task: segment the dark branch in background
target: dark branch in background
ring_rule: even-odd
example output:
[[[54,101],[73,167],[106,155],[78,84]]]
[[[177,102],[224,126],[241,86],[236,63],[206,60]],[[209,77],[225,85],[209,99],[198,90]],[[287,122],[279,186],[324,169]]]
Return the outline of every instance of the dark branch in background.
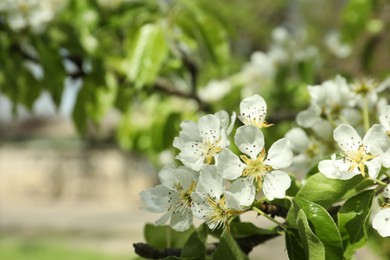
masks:
[[[254,205],[258,208],[265,213],[269,215],[273,218],[276,216],[283,217],[281,218],[286,218],[287,216],[288,210],[285,208],[281,206],[274,204],[273,204],[266,202],[261,202],[261,203]]]
[[[204,102],[200,99],[196,93],[191,92],[191,93],[178,90],[175,86],[168,81],[160,78],[161,79],[157,79],[154,85],[154,90],[166,93],[167,94],[176,96],[188,99],[192,99],[196,101],[198,104],[200,110],[203,111],[207,112],[211,110],[211,108],[210,104]]]
[[[142,257],[152,259],[159,259],[164,258],[169,256],[173,256],[180,257],[182,250],[181,248],[168,248],[163,250],[159,250],[150,245],[143,243],[135,243],[133,244],[136,254]],[[254,247],[271,239],[275,237],[279,236],[279,234],[268,234],[264,235],[254,235],[243,238],[236,239],[237,243],[243,252],[243,253],[248,254],[251,252]],[[206,251],[207,255],[211,255],[215,251],[218,246],[218,243],[211,243],[206,245]]]

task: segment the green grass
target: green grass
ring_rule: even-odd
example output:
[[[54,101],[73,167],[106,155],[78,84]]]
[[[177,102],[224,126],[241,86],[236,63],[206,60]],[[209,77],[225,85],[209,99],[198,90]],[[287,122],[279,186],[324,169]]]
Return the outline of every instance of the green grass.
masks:
[[[109,255],[109,254],[89,249],[77,249],[58,243],[53,243],[49,241],[44,241],[28,240],[20,238],[6,238],[0,238],[0,259],[9,260],[84,260],[119,260],[130,259],[135,256]]]

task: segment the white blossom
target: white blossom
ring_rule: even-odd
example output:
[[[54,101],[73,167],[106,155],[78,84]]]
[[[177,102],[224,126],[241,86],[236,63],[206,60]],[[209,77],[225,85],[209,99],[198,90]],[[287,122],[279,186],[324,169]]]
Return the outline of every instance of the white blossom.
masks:
[[[183,231],[188,229],[192,225],[193,217],[191,208],[192,202],[191,196],[196,187],[198,175],[199,174],[185,167],[176,168],[171,166],[169,166],[162,169],[159,173],[159,177],[161,184],[155,187],[147,189],[140,193],[141,198],[145,206],[145,209],[152,212],[160,213],[164,212],[166,213],[155,222],[156,225],[161,225],[170,220],[170,226],[177,231]]]
[[[251,205],[255,197],[255,189],[252,184],[243,179],[239,179],[231,183],[229,190],[226,190],[224,186],[224,180],[220,174],[219,174],[216,166],[205,165],[203,166],[196,191],[192,193],[193,205],[192,210],[195,217],[202,219],[206,222],[211,229],[225,226],[230,218],[241,213],[243,209]]]
[[[201,100],[207,102],[213,102],[218,101],[225,97],[231,90],[232,89],[232,85],[230,81],[226,80],[222,80],[216,81],[218,80],[211,80],[205,87],[200,89],[198,94]]]
[[[259,128],[268,127],[271,125],[267,123],[266,124],[265,119],[267,111],[267,105],[265,101],[261,96],[257,95],[252,96],[244,99],[240,104],[240,113],[238,117],[242,122],[243,124],[247,125],[251,125],[255,126]]]
[[[334,139],[341,149],[342,151],[340,159],[336,159],[336,155],[332,155],[332,159],[321,161],[318,166],[320,171],[328,178],[348,179],[357,174],[362,174],[365,178],[366,174],[366,167],[368,170],[368,175],[375,180],[382,166],[383,154],[383,147],[386,145],[387,139],[383,126],[377,124],[372,126],[362,140],[360,136],[352,126],[344,124],[340,124],[334,131]]]
[[[379,117],[380,122],[386,130],[388,136],[389,135],[390,137],[390,105],[388,105],[384,107]]]
[[[184,165],[194,170],[199,171],[204,164],[213,164],[218,153],[224,148],[228,146],[229,142],[227,138],[228,134],[231,132],[235,118],[235,114],[233,114],[230,121],[227,112],[222,111],[212,115],[205,115],[199,119],[198,123],[191,121],[184,121],[181,125],[182,130],[180,131],[179,136],[174,139],[173,146],[179,149],[180,151],[176,158],[180,160]]]
[[[250,125],[238,127],[234,140],[239,149],[244,154],[239,157],[228,149],[224,149],[221,153],[217,162],[220,173],[223,178],[232,180],[243,176],[256,186],[258,190],[262,190],[267,199],[272,200],[275,198],[284,198],[286,190],[291,186],[291,180],[286,172],[279,170],[287,167],[291,164],[293,155],[291,150],[289,141],[285,138],[279,140],[272,145],[267,154],[264,148],[264,137],[261,131],[257,127]]]
[[[390,208],[385,208],[381,210],[374,216],[372,224],[373,228],[377,230],[379,234],[383,237],[389,237],[390,235]]]

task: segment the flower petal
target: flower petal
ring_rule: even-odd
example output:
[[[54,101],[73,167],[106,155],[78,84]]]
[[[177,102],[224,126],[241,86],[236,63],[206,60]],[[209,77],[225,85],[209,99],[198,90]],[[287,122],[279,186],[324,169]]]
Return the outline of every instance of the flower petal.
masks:
[[[228,209],[241,210],[242,210],[242,206],[241,208],[239,201],[237,200],[235,195],[228,191],[225,191],[224,195],[225,195],[226,206]]]
[[[388,139],[386,132],[383,126],[379,124],[375,124],[369,129],[363,139],[363,143],[366,148],[367,152],[371,153],[375,155],[380,154],[383,152],[383,148],[386,146]]]
[[[235,180],[231,185],[229,191],[233,194],[235,198],[239,203],[240,205],[245,206],[250,206],[253,202],[255,198],[256,194],[256,190],[252,180],[249,178],[242,178]]]
[[[302,128],[300,128],[296,127],[298,128],[293,128],[286,133],[286,138],[290,141],[291,147],[292,150],[299,153],[304,153],[309,146],[310,144],[310,140],[305,132]]]
[[[293,154],[290,147],[290,143],[288,139],[284,138],[282,138],[274,143],[270,148],[268,152],[268,155],[266,160],[266,164],[271,166],[275,169],[279,169],[289,167],[292,162]]]
[[[221,139],[221,122],[219,118],[217,116],[209,114],[204,116],[199,119],[198,124],[200,135],[203,139],[204,140],[206,140],[211,143],[215,143]]]
[[[290,187],[291,183],[291,180],[288,174],[284,172],[279,170],[276,170],[269,173],[264,176],[263,187],[262,189],[264,194],[268,200],[272,200],[276,198],[284,198],[285,196],[286,190]]]
[[[192,225],[193,217],[191,209],[186,207],[184,208],[183,208],[179,211],[174,211],[171,216],[170,222],[170,226],[175,230],[181,232],[182,232],[188,229]]]
[[[342,160],[336,160],[336,158],[335,154],[333,154],[331,160],[325,160],[321,161],[318,165],[319,172],[323,173],[327,178],[334,179],[338,179],[345,180],[350,179],[356,175],[360,174],[360,173],[357,168],[352,172],[348,171],[350,165]]]
[[[375,180],[377,177],[382,166],[382,158],[380,157],[376,157],[371,160],[366,162],[365,165],[366,165],[368,169],[368,173],[371,178]]]
[[[382,237],[386,237],[390,236],[390,208],[385,208],[378,212],[373,219],[372,225],[374,229],[376,229],[378,232]]]
[[[198,188],[213,198],[215,198],[219,199],[220,197],[223,193],[223,179],[221,175],[217,173],[217,167],[215,166],[206,165],[202,167],[200,178],[199,176]]]
[[[388,105],[384,107],[379,117],[380,123],[385,127],[386,131],[390,131],[390,105]]]
[[[225,149],[218,155],[217,160],[217,164],[219,173],[221,174],[223,178],[228,180],[232,180],[236,179],[241,176],[242,172],[244,168],[244,165],[240,160],[238,156],[228,149]]]
[[[299,112],[296,118],[297,124],[302,127],[307,128],[309,128],[315,125],[320,119],[321,110],[319,107],[315,106],[311,106],[306,110]]]
[[[362,143],[361,137],[360,137],[356,131],[352,126],[344,124],[340,124],[334,131],[333,135],[335,140],[343,151],[347,152],[350,151],[356,151]]]
[[[240,116],[239,116],[242,122],[246,125],[250,125],[255,123],[256,127],[260,125],[264,122],[267,111],[267,106],[265,101],[261,96],[256,94],[250,97],[244,99],[240,104]]]
[[[171,204],[169,201],[169,192],[171,192],[172,191],[163,185],[157,185],[156,187],[150,188],[143,191],[140,194],[141,199],[144,205],[146,206],[145,209],[152,212],[163,212],[167,210],[170,206]]]
[[[254,126],[250,125],[246,125],[238,128],[235,135],[234,140],[240,151],[245,154],[249,156],[253,159],[257,158],[258,154],[260,154],[264,146],[264,136],[260,129]]]

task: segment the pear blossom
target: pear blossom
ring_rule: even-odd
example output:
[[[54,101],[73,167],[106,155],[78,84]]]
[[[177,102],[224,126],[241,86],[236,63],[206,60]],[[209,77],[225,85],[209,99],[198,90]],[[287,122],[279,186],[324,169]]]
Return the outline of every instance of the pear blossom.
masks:
[[[232,85],[230,81],[226,80],[211,80],[205,87],[200,89],[198,94],[201,100],[207,102],[213,102],[218,101],[225,97],[231,91],[232,87]]]
[[[183,166],[178,168],[172,166],[168,166],[159,171],[159,177],[161,184],[143,191],[140,195],[146,210],[157,213],[165,212],[166,213],[155,222],[156,225],[161,225],[170,220],[170,226],[177,231],[183,231],[188,229],[192,225],[193,217],[191,207],[192,203],[191,195],[195,190],[199,174]]]
[[[203,219],[208,225],[210,229],[213,229],[226,226],[230,218],[241,213],[246,208],[251,205],[255,197],[255,187],[250,183],[243,179],[239,179],[232,182],[228,190],[225,189],[224,184],[224,180],[218,172],[216,165],[206,165],[203,166],[196,191],[192,193],[193,207],[192,206],[193,215],[198,218]]]
[[[313,136],[308,136],[305,131],[301,128],[296,127],[291,129],[287,132],[285,136],[290,142],[292,151],[294,152],[294,155],[292,163],[289,169],[296,173],[299,172],[303,173],[307,173],[319,160],[326,152],[327,149],[323,143]]]
[[[379,83],[374,80],[371,78],[363,78],[354,82],[354,84],[350,85],[351,90],[357,95],[358,99],[358,101],[362,101],[364,99],[367,101],[369,106],[372,107],[376,105],[378,101],[378,94],[386,89],[390,87],[390,77],[389,77],[384,80],[384,81]],[[358,104],[361,104],[365,102],[363,102],[358,102]]]
[[[383,237],[389,237],[390,235],[390,208],[388,207],[381,210],[374,216],[372,224],[373,228],[377,230],[379,234]]]
[[[266,115],[267,111],[267,105],[264,99],[259,95],[254,95],[252,96],[244,99],[240,104],[240,113],[238,117],[242,122],[243,124],[247,125],[251,125],[255,126],[259,128],[262,128],[271,126],[271,124],[268,124],[265,120]]]
[[[368,170],[368,175],[375,180],[382,166],[383,147],[386,145],[387,139],[383,126],[377,124],[372,126],[368,131],[362,140],[360,136],[352,126],[344,124],[340,124],[334,131],[333,135],[336,142],[342,150],[340,159],[336,159],[336,155],[333,153],[331,160],[324,160],[319,163],[319,171],[329,178],[349,179],[358,174],[362,174],[365,178],[366,174],[366,167]]]
[[[235,113],[229,120],[228,112],[222,111],[212,115],[205,115],[199,119],[198,123],[191,121],[184,121],[181,125],[182,130],[180,131],[179,136],[174,139],[173,146],[179,149],[180,153],[175,157],[178,159],[186,166],[194,170],[199,171],[204,164],[213,164],[218,153],[222,151],[222,149],[228,146],[229,144],[227,137],[231,132],[235,118]]]
[[[272,200],[276,198],[284,198],[286,190],[291,186],[291,180],[288,174],[280,169],[287,168],[291,164],[293,156],[290,146],[290,142],[285,138],[278,140],[272,145],[267,154],[264,147],[264,137],[262,132],[257,127],[250,125],[238,127],[234,140],[239,149],[244,154],[239,157],[228,149],[224,149],[220,154],[217,163],[221,176],[226,179],[233,180],[242,177],[247,179],[257,187],[257,190],[262,190],[268,200]]]
[[[382,237],[386,237],[390,236],[390,204],[386,203],[384,208],[381,210],[374,216],[372,224],[374,229],[376,229],[378,232]],[[388,184],[385,188],[382,194],[384,198],[388,201],[390,198],[390,184]]]
[[[319,123],[324,126],[324,121],[327,121],[322,117],[328,118],[345,120],[352,124],[360,121],[360,112],[354,108],[357,98],[356,94],[351,89],[345,78],[338,76],[333,80],[324,81],[321,85],[308,86],[308,91],[311,98],[311,104],[309,108],[297,114],[297,124],[308,129],[317,126]]]

